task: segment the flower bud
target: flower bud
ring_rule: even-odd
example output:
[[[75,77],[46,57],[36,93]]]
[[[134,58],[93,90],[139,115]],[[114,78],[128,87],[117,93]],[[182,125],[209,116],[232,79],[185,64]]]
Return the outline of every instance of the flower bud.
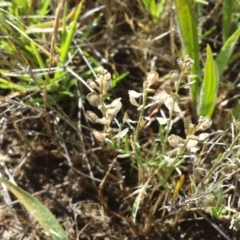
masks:
[[[176,82],[179,81],[180,74],[179,71],[175,70],[174,70],[170,72],[170,78],[172,82]]]
[[[100,97],[97,93],[93,91],[93,92],[88,93],[87,95],[87,99],[90,104],[94,107],[98,107],[97,108],[101,105],[101,101]]]
[[[204,131],[209,128],[210,128],[210,127],[212,124],[212,120],[208,117],[206,117],[200,116],[198,122],[198,124],[197,129],[200,130]]]
[[[93,89],[95,90],[99,90],[99,88],[96,83],[96,82],[90,79],[88,79],[87,82],[88,86]]]
[[[94,131],[93,130],[93,134],[97,140],[103,142],[105,140],[106,134],[100,133],[102,132]]]
[[[159,78],[159,74],[155,71],[150,71],[152,72],[149,72],[147,76],[147,80],[146,80],[148,84],[148,88],[158,82]]]
[[[174,105],[174,101],[172,97],[170,95],[165,99],[164,103],[166,107],[167,107],[169,111],[173,109]]]
[[[86,118],[91,122],[95,124],[98,123],[98,116],[94,113],[91,111],[87,111],[86,114]]]
[[[97,123],[104,125],[109,125],[110,123],[110,121],[104,117],[103,118],[99,118],[97,121]]]
[[[189,75],[193,66],[194,62],[194,60],[192,60],[187,54],[184,60],[178,59],[177,62],[179,65],[181,69],[182,74],[185,75]]]
[[[183,145],[185,141],[184,139],[176,135],[172,134],[168,137],[168,141],[171,146],[175,148],[177,148]]]
[[[102,86],[103,92],[104,93],[108,92],[112,87],[112,83],[111,79],[109,80],[104,79],[102,82]]]
[[[198,137],[200,142],[207,142],[209,139],[209,133],[201,133],[201,135],[200,133]]]
[[[106,106],[106,118],[110,120],[112,120],[117,114],[121,108],[122,107],[121,98],[117,98],[119,99],[115,99],[110,105]]]

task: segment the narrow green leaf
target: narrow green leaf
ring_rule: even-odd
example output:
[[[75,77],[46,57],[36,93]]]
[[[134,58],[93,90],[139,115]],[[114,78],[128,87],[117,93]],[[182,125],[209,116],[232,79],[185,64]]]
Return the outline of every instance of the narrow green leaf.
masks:
[[[63,13],[62,25],[61,38],[60,37],[61,42],[61,46],[63,46],[66,40],[68,32],[67,31],[67,23],[68,19],[67,18],[68,8],[68,4],[65,4],[64,10]]]
[[[227,66],[228,62],[233,51],[234,47],[237,42],[240,35],[240,28],[239,28],[230,36],[224,44],[221,50],[216,59],[216,63],[218,68],[219,74],[220,75],[221,75]]]
[[[213,58],[211,49],[209,45],[207,45],[207,57],[205,66],[204,71],[204,78],[200,94],[200,99],[198,109],[198,113],[199,115],[211,117],[215,107],[217,95],[219,76],[217,67]]]
[[[130,150],[130,145],[129,147],[130,143],[129,145],[130,140],[129,142],[129,137],[127,133],[125,136],[125,153],[128,153]]]
[[[220,219],[222,214],[222,210],[223,194],[223,190],[224,189],[220,188],[218,193],[218,197],[217,201],[216,206],[211,209],[211,212],[214,217],[218,219]]]
[[[40,68],[44,69],[46,67],[42,58],[39,52],[39,48],[38,50],[34,41],[31,41],[30,44],[31,48],[29,49],[31,53],[32,52],[35,56],[35,58],[36,58]]]
[[[117,75],[113,75],[112,84],[112,88],[113,88],[122,80],[128,75],[129,75],[129,72],[126,72],[118,76]]]
[[[194,73],[199,70],[199,51],[198,40],[197,27],[196,14],[194,0],[175,0],[175,2],[177,17],[180,33],[182,43],[184,50],[184,54],[186,54],[190,56],[190,58],[194,60],[194,64],[192,69],[193,73]],[[193,84],[191,89],[191,93],[193,104],[194,105],[196,105],[198,98],[200,90],[200,82],[199,78],[195,77],[196,78],[191,78],[191,81],[195,80],[195,84]]]
[[[219,212],[220,208],[221,210],[223,199],[223,190],[224,189],[220,188],[218,194],[218,198],[217,203],[215,207],[218,212]]]
[[[27,192],[20,188],[14,185],[4,178],[0,178],[0,182],[3,182],[7,187],[17,198],[34,217],[38,220],[40,224],[49,234],[54,240],[67,240],[68,238],[66,234],[61,226],[56,219],[48,209],[44,206],[34,197]]]
[[[42,0],[40,4],[39,9],[40,9],[39,12],[41,16],[46,16],[49,10],[51,2],[51,0]]]
[[[36,87],[24,84],[25,85],[21,84],[23,85],[13,83],[8,80],[1,78],[0,79],[0,88],[7,89],[15,90],[19,91],[23,91],[36,89]]]
[[[211,214],[217,219],[219,219],[219,217],[218,212],[217,212],[215,207],[214,206],[211,210]]]
[[[153,0],[143,0],[141,1],[144,6],[144,7],[146,10],[151,16],[152,17],[155,24],[159,24],[159,23],[161,19],[161,15],[164,9],[165,3],[166,5],[166,0],[159,0],[161,1]]]
[[[223,3],[223,16],[222,20],[223,26],[222,37],[224,43],[227,39],[228,38],[231,26],[231,22],[233,6],[233,0],[224,0]]]
[[[94,27],[90,27],[86,29],[83,33],[80,39],[81,42],[86,42],[91,32],[93,31]],[[98,25],[98,23],[101,19],[102,18],[102,14],[100,13],[93,21],[93,25],[96,25],[94,24]]]

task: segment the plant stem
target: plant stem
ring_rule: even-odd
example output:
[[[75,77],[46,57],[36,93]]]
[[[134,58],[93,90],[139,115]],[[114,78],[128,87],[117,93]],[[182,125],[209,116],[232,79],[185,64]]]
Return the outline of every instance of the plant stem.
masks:
[[[143,116],[146,103],[147,99],[147,95],[148,95],[147,91],[145,91],[145,87],[143,91],[143,96],[142,107],[141,107],[138,121],[136,129],[134,136],[134,143],[135,147],[138,141],[140,129],[142,121]]]
[[[167,122],[166,133],[164,139],[164,151],[165,153],[165,149],[167,144],[169,133],[171,129],[170,129],[173,116],[175,105],[175,104],[177,100],[177,96],[180,86],[181,80],[183,76],[182,73],[181,73],[178,80],[177,79],[175,90],[176,88],[176,97],[174,94],[173,99],[173,105],[170,111],[169,117],[169,121]]]

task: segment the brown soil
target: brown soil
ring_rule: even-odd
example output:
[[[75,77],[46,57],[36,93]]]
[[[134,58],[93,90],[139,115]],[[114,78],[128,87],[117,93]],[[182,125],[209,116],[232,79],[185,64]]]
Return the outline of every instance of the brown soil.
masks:
[[[66,230],[70,239],[138,240],[143,239],[147,240],[184,239],[189,240],[240,239],[240,232],[230,228],[230,220],[216,220],[212,216],[196,206],[196,210],[189,210],[188,207],[170,203],[166,190],[157,186],[150,201],[141,206],[134,224],[131,215],[135,198],[132,194],[138,185],[138,176],[131,159],[117,159],[117,152],[111,148],[95,140],[91,133],[91,128],[96,127],[88,123],[84,117],[85,110],[93,110],[84,99],[82,109],[78,109],[78,99],[66,97],[48,107],[47,111],[31,102],[34,96],[27,93],[11,98],[6,98],[8,93],[4,89],[2,93],[5,97],[0,103],[1,120],[1,156],[6,167],[18,185],[38,198],[57,218]],[[83,50],[88,52],[107,69],[112,73],[122,73],[128,71],[129,75],[112,90],[112,97],[122,97],[123,108],[118,116],[121,120],[126,110],[132,119],[136,119],[136,111],[129,102],[127,90],[140,90],[147,73],[152,69],[151,64],[161,77],[173,70],[178,68],[176,60],[180,55],[181,46],[175,20],[175,13],[169,8],[165,9],[163,19],[160,26],[153,24],[150,16],[142,9],[137,1],[85,1],[83,12],[88,11],[107,2],[107,7],[103,9],[101,19],[87,41],[80,43]],[[43,230],[18,202],[12,195],[13,202],[12,207],[7,207],[2,200],[0,212],[0,233],[1,239],[48,239]],[[150,150],[149,136],[156,136],[158,129],[158,125],[154,124],[142,132],[140,142],[146,152]],[[235,85],[239,67],[239,61],[231,64],[230,70],[225,73],[223,81],[231,78]],[[216,3],[210,3],[206,10],[206,14],[209,18],[204,25],[206,29],[214,24],[214,14],[209,16]],[[215,128],[218,127],[218,119],[221,114],[234,106],[233,101],[222,109],[218,109],[214,116]],[[151,206],[160,197],[164,199],[163,203],[152,217],[149,213]],[[226,91],[223,86],[220,90],[224,96],[223,100],[235,95],[236,88],[232,88]],[[82,20],[79,29],[90,24],[97,15],[92,15]],[[172,130],[179,135],[184,134],[182,122],[178,122]],[[76,68],[85,67],[85,63],[76,56],[73,64]],[[190,115],[195,113],[190,108],[189,102],[182,106]],[[191,163],[186,163],[184,175],[191,173]],[[207,42],[211,44],[210,38],[203,40],[201,52],[205,52],[205,47]],[[167,32],[172,26],[176,30],[154,41],[160,35]],[[216,40],[214,51],[218,52],[222,44]],[[81,112],[80,126],[78,120],[78,113]],[[0,166],[1,172],[5,174],[4,166]],[[222,27],[218,23],[215,31]],[[71,1],[72,6],[76,5],[75,1]],[[186,91],[181,95],[188,95]]]

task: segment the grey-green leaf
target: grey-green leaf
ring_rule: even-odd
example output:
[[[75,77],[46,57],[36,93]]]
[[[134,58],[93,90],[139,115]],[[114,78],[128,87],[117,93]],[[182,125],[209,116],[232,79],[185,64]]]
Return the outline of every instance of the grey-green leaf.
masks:
[[[216,63],[218,68],[219,75],[221,75],[227,66],[229,60],[234,48],[234,46],[238,40],[238,39],[240,35],[240,28],[234,32],[227,40],[224,44],[221,50],[216,59]]]
[[[222,37],[224,43],[227,39],[228,38],[231,27],[231,22],[233,15],[233,8],[234,0],[223,0],[223,8],[222,27],[223,25],[222,36]]]
[[[6,179],[1,177],[0,182],[4,183],[7,187],[17,198],[24,206],[36,219],[40,224],[49,234],[54,240],[67,240],[68,238],[65,232],[57,220],[48,209],[37,200],[37,199],[27,192],[11,183]]]

